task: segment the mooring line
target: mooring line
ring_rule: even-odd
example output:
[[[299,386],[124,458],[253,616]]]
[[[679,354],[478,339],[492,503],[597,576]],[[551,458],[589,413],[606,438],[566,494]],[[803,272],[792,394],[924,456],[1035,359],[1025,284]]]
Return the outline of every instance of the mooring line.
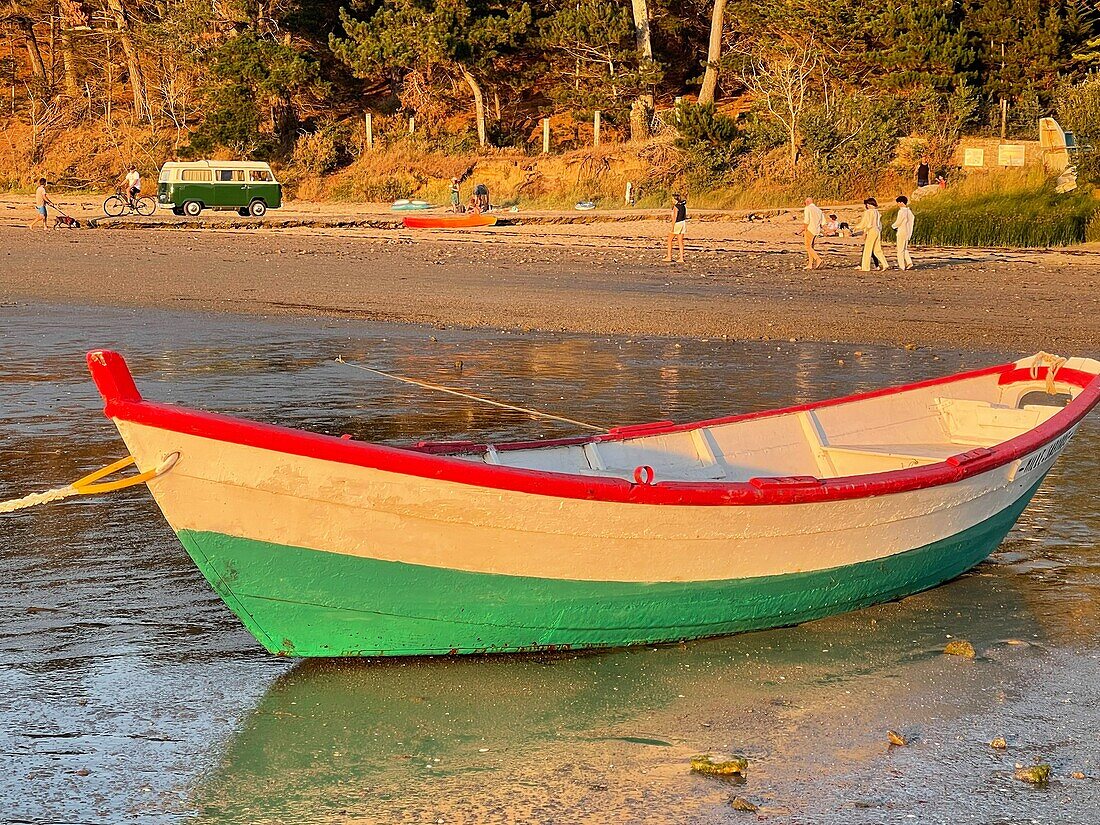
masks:
[[[135,458],[129,456],[91,473],[68,485],[39,493],[30,494],[19,498],[0,502],[0,514],[13,512],[79,495],[96,495],[123,489],[145,483],[165,473],[173,467],[179,457],[179,453],[172,453],[156,468],[125,478],[114,481],[102,482],[104,478],[135,463]]]
[[[608,428],[595,425],[574,419],[520,406],[498,401],[429,382],[393,374],[374,368],[346,361],[341,356],[334,359],[336,363],[351,367],[382,377],[427,389],[448,394],[481,403],[538,417],[570,424],[599,432],[607,432]]]

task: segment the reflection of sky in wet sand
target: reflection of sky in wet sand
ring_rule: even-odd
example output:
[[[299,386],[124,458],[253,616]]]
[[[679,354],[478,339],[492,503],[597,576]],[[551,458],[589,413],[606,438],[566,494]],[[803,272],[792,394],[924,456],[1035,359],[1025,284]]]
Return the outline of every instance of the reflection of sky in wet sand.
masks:
[[[784,822],[884,822],[915,813],[932,821],[992,821],[1012,816],[1073,823],[1100,804],[1094,783],[1062,779],[1040,793],[1008,778],[1012,762],[1047,757],[1061,778],[1076,770],[1097,774],[1096,716],[1097,476],[1100,426],[1088,422],[991,565],[937,590],[891,604],[795,628],[679,646],[576,657],[292,665],[263,655],[195,572],[146,494],[132,491],[109,500],[72,502],[4,522],[0,698],[6,709],[0,732],[0,793],[7,817],[39,821],[171,821],[193,815],[210,822],[738,821],[725,805],[731,787],[686,773],[687,758],[698,751],[743,752],[751,758],[749,782],[738,790]],[[913,352],[820,345],[564,338],[302,321],[61,307],[0,307],[0,499],[59,481],[118,455],[121,446],[82,370],[83,349],[107,344],[124,350],[146,395],[271,421],[380,440],[556,435],[563,428],[428,396],[326,362],[334,355],[604,424],[691,418],[763,408],[935,375],[1000,359],[992,355]],[[937,654],[949,635],[969,638],[984,656],[971,663]],[[889,726],[906,732],[912,747],[889,751],[884,736]],[[1010,737],[1011,751],[995,755],[985,743],[999,733]]]

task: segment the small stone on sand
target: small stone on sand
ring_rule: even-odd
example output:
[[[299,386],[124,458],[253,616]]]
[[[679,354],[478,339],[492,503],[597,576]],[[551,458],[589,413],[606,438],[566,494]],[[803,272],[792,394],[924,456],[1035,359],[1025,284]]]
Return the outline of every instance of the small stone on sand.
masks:
[[[730,805],[735,811],[750,812],[758,812],[758,806],[740,796],[735,796],[730,801]]]
[[[1051,771],[1050,764],[1040,763],[1029,767],[1025,767],[1019,764],[1015,766],[1014,777],[1018,780],[1038,785],[1044,785],[1048,783]]]
[[[996,737],[989,742],[990,746],[995,749],[1002,750],[1007,749],[1007,743],[1004,737]]]
[[[973,646],[969,641],[963,640],[953,640],[946,645],[943,652],[948,655],[953,655],[971,659],[975,658],[975,650]]]
[[[892,746],[905,747],[908,743],[905,737],[893,730],[887,730],[887,737],[889,742]]]
[[[691,757],[691,770],[705,775],[728,776],[738,775],[744,777],[747,768],[748,760],[740,757],[722,761],[714,761],[710,754]]]

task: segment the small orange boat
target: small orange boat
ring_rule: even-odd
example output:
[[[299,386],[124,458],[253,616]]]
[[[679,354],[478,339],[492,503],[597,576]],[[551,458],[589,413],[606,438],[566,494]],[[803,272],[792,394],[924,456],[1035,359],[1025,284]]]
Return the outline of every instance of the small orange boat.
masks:
[[[495,225],[498,219],[495,215],[472,213],[466,213],[435,215],[408,215],[403,217],[403,223],[406,228],[469,228]]]

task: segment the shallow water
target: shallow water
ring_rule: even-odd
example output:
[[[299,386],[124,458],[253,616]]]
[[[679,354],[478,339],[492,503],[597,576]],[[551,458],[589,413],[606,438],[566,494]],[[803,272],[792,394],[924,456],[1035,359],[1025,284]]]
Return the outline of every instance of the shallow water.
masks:
[[[960,822],[1096,822],[1099,808],[1100,514],[1097,510],[1100,428],[1095,418],[1084,425],[1005,544],[971,575],[903,601],[793,628],[677,646],[575,656],[296,664],[264,654],[202,580],[143,489],[0,517],[0,822],[714,822],[752,820],[726,804],[733,793],[753,800],[771,821],[803,823]],[[64,483],[125,451],[83,369],[83,351],[105,345],[124,351],[146,396],[319,431],[392,442],[430,438],[489,439],[562,435],[568,428],[374,379],[330,360],[336,356],[605,425],[750,411],[923,378],[1015,357],[996,353],[916,352],[784,342],[636,340],[512,334],[354,323],[22,304],[0,306],[0,500]],[[748,781],[738,786],[688,773],[689,757],[700,752],[749,756]],[[1052,764],[1051,786],[1037,790],[1011,778],[1014,762]],[[969,639],[980,653],[973,663],[938,653],[951,636]],[[911,740],[905,749],[886,745],[888,727]],[[1007,753],[987,746],[999,734],[1009,739]]]

